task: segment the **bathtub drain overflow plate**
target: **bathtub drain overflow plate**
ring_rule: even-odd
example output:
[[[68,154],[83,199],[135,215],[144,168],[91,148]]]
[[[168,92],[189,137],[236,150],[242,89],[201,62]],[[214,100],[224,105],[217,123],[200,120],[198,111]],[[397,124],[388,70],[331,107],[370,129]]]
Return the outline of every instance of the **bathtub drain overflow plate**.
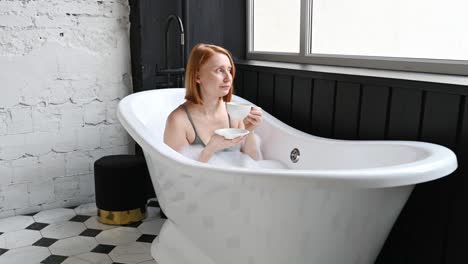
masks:
[[[290,156],[290,158],[293,163],[297,163],[299,160],[300,155],[300,151],[296,148],[295,148],[291,151]]]

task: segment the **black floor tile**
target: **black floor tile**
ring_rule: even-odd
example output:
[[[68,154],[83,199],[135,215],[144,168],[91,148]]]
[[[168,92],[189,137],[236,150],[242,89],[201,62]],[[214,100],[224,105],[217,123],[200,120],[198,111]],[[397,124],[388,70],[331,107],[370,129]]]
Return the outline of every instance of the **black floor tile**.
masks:
[[[33,230],[37,230],[37,231],[41,230],[50,224],[44,223],[36,222],[25,228],[26,229]]]
[[[116,246],[110,245],[100,244],[94,248],[91,252],[98,253],[102,253],[107,254],[111,252],[115,247]]]
[[[82,236],[91,237],[96,237],[101,231],[102,233],[102,230],[94,229],[88,229],[84,230],[81,234],[78,235]]]
[[[9,249],[0,248],[0,256],[8,251]]]
[[[66,260],[69,257],[65,256],[55,255],[51,255],[42,261],[41,262],[41,263],[48,264],[59,264]]]
[[[43,238],[40,239],[33,244],[33,246],[37,246],[48,247],[53,244],[57,241],[58,241],[58,239],[48,238],[43,237]]]
[[[80,222],[82,223],[89,219],[92,216],[79,215],[77,215],[75,216],[68,221],[71,221],[76,222]]]
[[[160,217],[163,219],[167,219],[167,217],[161,209],[160,213]]]
[[[37,214],[39,212],[33,212],[35,213],[22,214],[25,216],[33,216]]]
[[[136,241],[141,242],[152,243],[155,238],[157,237],[156,235],[144,234],[140,236]]]

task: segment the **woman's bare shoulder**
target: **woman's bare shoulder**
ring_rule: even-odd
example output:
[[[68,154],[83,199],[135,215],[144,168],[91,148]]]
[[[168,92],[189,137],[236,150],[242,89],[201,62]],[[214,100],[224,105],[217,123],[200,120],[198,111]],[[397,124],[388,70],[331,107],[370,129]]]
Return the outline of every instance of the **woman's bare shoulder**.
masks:
[[[183,108],[183,105],[180,105],[170,113],[167,119],[167,123],[171,125],[174,125],[178,127],[180,126],[184,126],[186,123],[186,118],[187,120],[186,114]]]
[[[185,112],[182,106],[179,106],[170,113],[167,119],[164,134],[164,142],[176,151],[180,151],[183,147],[189,144],[187,138],[188,128],[190,124],[187,117]]]

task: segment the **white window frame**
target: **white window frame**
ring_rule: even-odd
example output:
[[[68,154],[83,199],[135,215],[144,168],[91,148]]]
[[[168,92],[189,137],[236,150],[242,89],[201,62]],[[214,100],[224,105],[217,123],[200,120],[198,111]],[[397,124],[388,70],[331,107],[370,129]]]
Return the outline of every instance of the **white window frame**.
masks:
[[[394,70],[416,72],[424,72],[445,74],[458,75],[468,75],[468,61],[464,60],[423,59],[390,57],[368,56],[340,55],[311,53],[311,38],[310,34],[312,26],[312,20],[310,14],[312,14],[313,0],[301,0],[301,4],[300,49],[299,53],[273,52],[263,52],[253,51],[253,13],[254,0],[246,0],[247,10],[247,59],[252,60],[259,60],[297,63],[339,66],[364,68]]]

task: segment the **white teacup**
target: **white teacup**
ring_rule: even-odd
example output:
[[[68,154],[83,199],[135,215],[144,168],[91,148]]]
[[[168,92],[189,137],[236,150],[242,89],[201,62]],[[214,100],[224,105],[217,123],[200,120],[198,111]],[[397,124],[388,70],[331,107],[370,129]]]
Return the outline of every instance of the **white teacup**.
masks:
[[[227,111],[232,119],[238,120],[242,120],[243,119],[249,114],[251,109],[251,105],[250,104],[234,102],[229,102],[225,105],[227,106]]]

